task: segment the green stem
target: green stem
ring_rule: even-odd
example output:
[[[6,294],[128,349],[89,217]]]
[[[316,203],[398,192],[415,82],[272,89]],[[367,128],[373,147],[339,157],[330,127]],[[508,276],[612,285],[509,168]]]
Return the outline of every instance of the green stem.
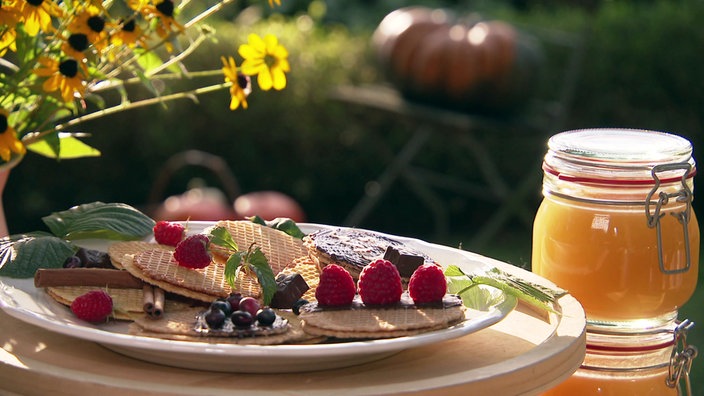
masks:
[[[233,84],[229,82],[196,89],[139,101],[135,102],[128,102],[88,114],[72,119],[49,130],[27,134],[22,140],[25,145],[30,145],[40,140],[51,133],[89,121],[124,111],[157,104],[200,95],[228,88]]]

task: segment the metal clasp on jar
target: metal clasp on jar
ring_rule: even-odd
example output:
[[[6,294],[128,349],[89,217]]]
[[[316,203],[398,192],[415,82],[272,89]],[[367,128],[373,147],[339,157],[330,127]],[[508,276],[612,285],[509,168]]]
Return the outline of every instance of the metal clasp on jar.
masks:
[[[690,380],[690,372],[693,361],[698,355],[698,351],[696,347],[687,343],[686,334],[694,325],[694,323],[685,318],[674,330],[674,344],[670,359],[668,374],[666,381],[666,385],[671,388],[676,388],[678,395],[692,396],[692,392]],[[684,382],[684,392],[680,387],[682,379]]]
[[[690,220],[693,193],[687,184],[687,178],[691,171],[692,166],[688,163],[673,163],[654,166],[651,173],[655,183],[652,189],[648,194],[645,203],[645,211],[649,228],[655,228],[657,237],[657,242],[659,265],[661,272],[668,274],[673,274],[682,273],[688,271],[691,265],[691,258],[688,225]],[[683,229],[684,242],[686,261],[685,266],[680,268],[670,269],[666,268],[664,263],[663,252],[662,232],[660,220],[666,213],[661,213],[663,206],[668,204],[669,200],[674,198],[678,202],[685,204],[685,210],[670,212],[670,214],[676,217]],[[658,192],[661,185],[661,180],[657,173],[679,170],[685,170],[681,178],[682,190],[672,193],[667,193],[663,191]],[[658,200],[653,202],[653,196],[658,193]],[[655,209],[650,209],[653,204]]]

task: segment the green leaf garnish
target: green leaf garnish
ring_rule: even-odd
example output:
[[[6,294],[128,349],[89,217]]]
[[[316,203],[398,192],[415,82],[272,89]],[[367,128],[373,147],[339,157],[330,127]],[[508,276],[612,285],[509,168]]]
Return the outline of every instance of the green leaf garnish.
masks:
[[[262,298],[264,305],[268,305],[273,297],[277,289],[275,277],[266,257],[259,247],[251,244],[246,252],[242,251],[235,251],[231,254],[226,262],[224,273],[225,279],[230,287],[234,290],[237,277],[240,271],[250,271],[254,273],[262,290]],[[228,245],[227,238],[220,234],[218,227],[216,233],[219,235],[212,239],[211,242],[224,247],[221,243]],[[221,228],[226,232],[228,230]],[[213,235],[211,230],[211,236]]]
[[[448,292],[460,295],[466,306],[471,306],[469,300],[477,287],[481,285],[491,286],[517,298],[535,307],[551,312],[556,313],[553,304],[557,298],[567,293],[563,290],[550,288],[530,282],[505,272],[497,268],[493,268],[481,274],[467,274],[457,266],[451,265],[445,270],[445,274],[448,279]]]
[[[69,240],[86,239],[90,238],[116,240],[132,240],[143,239],[152,232],[155,221],[138,210],[127,204],[94,202],[73,207],[65,211],[56,212],[41,219],[55,236]]]
[[[38,268],[59,268],[63,266],[64,261],[75,253],[75,247],[67,241],[47,233],[36,232],[19,235],[14,235],[9,238],[0,239],[0,276],[5,276],[13,278],[32,278]]]
[[[224,274],[225,279],[232,289],[234,289],[234,287],[239,268],[242,261],[242,257],[246,252],[237,252],[232,254],[231,254],[226,263]]]
[[[253,223],[273,228],[283,232],[293,237],[298,239],[302,239],[305,235],[300,229],[297,225],[296,222],[289,218],[276,218],[270,221],[266,221],[258,216],[254,216],[247,218]]]
[[[248,253],[246,261],[249,264],[256,275],[263,292],[263,299],[264,305],[269,305],[277,289],[275,277],[266,257],[259,247],[255,247],[252,251],[250,246],[250,253]]]
[[[225,227],[214,227],[210,232],[210,242],[214,244],[225,248],[234,252],[237,252],[239,249],[238,245],[232,236],[229,232]]]

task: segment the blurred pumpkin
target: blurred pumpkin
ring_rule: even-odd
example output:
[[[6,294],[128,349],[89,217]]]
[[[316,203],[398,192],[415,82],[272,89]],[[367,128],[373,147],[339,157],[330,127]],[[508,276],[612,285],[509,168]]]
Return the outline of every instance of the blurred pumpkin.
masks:
[[[372,36],[372,43],[381,66],[391,81],[407,99],[466,112],[508,112],[517,110],[527,103],[537,86],[542,62],[542,53],[539,45],[534,39],[502,21],[484,21],[475,13],[460,21],[447,11],[422,7],[408,7],[393,11],[382,20]]]

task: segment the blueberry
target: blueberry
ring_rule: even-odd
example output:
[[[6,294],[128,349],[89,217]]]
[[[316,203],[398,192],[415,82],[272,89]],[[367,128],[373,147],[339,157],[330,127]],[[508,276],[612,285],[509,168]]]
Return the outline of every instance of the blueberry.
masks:
[[[273,309],[266,307],[261,309],[257,312],[256,319],[259,325],[264,326],[271,326],[276,319],[276,314]]]
[[[238,310],[238,311],[233,312],[231,316],[231,320],[234,326],[238,328],[248,328],[252,326],[253,322],[253,317],[249,312],[245,311]]]
[[[243,296],[239,293],[231,293],[226,299],[230,304],[233,311],[239,310],[239,303]]]
[[[226,300],[222,299],[218,299],[218,300],[213,301],[210,306],[210,309],[218,309],[222,311],[223,311],[226,316],[230,316],[232,314],[233,310],[233,309],[230,303]]]
[[[214,328],[222,328],[226,320],[227,316],[222,310],[218,309],[209,309],[205,315],[205,320],[209,327]]]
[[[292,309],[294,314],[299,315],[300,313],[300,308],[304,305],[310,302],[304,299],[299,299],[298,301],[293,304]]]

